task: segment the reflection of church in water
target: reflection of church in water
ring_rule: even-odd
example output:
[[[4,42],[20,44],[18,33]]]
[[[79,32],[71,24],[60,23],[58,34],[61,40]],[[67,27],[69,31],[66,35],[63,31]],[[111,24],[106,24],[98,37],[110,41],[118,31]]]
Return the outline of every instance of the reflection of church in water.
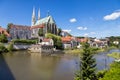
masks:
[[[44,35],[49,32],[50,33],[58,35],[57,34],[58,29],[54,19],[53,18],[53,17],[48,14],[47,17],[43,18],[39,17],[42,16],[40,14],[40,10],[39,8],[38,15],[38,20],[36,20],[35,12],[35,8],[33,8],[32,19],[31,27],[32,29],[32,37],[38,37],[38,32],[41,27],[43,29],[43,33]]]

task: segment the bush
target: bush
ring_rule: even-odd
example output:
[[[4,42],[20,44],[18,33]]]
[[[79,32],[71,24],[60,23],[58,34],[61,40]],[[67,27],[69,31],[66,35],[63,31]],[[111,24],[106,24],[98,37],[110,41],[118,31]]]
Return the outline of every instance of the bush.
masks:
[[[13,47],[13,43],[11,42],[8,46],[8,48],[7,46],[8,51],[13,51],[14,50]]]
[[[20,39],[16,39],[11,41],[15,44],[34,44],[38,41],[36,40],[28,40]]]
[[[0,53],[7,52],[7,50],[5,46],[1,43],[0,44]]]
[[[103,78],[105,74],[107,71],[105,70],[100,70],[102,71],[98,71],[97,76],[99,78]]]
[[[53,39],[54,43],[54,47],[56,47],[56,49],[63,49],[62,45],[62,41],[60,36],[57,36],[53,34],[49,33],[45,35],[46,38],[50,38]]]
[[[109,70],[105,73],[104,77],[99,79],[100,80],[120,80],[120,76],[119,78],[120,74],[120,63],[114,62],[116,63],[111,64],[110,69],[111,70]]]
[[[7,38],[5,34],[0,34],[0,42],[4,43],[8,42]]]

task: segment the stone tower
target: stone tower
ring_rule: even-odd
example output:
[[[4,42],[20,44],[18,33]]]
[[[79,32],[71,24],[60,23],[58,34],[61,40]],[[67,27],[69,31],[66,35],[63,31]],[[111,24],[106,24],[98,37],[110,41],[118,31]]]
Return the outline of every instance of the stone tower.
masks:
[[[31,25],[31,26],[35,25],[36,20],[35,15],[35,8],[33,8],[32,18]]]

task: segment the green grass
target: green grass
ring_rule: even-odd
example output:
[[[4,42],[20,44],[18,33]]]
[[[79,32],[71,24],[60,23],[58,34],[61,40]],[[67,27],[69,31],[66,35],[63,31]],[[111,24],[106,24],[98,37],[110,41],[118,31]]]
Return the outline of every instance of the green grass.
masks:
[[[104,77],[99,79],[100,80],[120,80],[120,63],[118,62],[113,62],[115,63],[111,64],[110,69],[111,70],[109,70],[105,73]]]
[[[119,59],[120,59],[120,53],[118,52],[114,52],[110,54],[108,54],[106,55],[114,58]]]
[[[72,50],[65,50],[63,51],[67,54],[79,54],[83,52],[83,49],[74,49]]]

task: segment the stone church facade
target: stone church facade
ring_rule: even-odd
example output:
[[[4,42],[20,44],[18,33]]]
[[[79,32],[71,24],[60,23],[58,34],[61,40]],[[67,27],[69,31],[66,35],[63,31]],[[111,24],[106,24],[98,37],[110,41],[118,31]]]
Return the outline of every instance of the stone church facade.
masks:
[[[36,19],[35,13],[35,9],[33,8],[32,18],[31,25],[31,26],[17,25],[12,24],[10,27],[9,32],[11,39],[25,39],[38,38],[39,37],[38,33],[39,29],[43,28],[41,29],[43,29],[43,33],[44,35],[42,36],[45,36],[46,33],[51,33],[57,35],[58,33],[58,29],[56,24],[55,21],[52,16],[48,15],[46,17],[42,18],[40,16],[40,9],[38,12],[38,19]]]
[[[43,28],[43,34],[45,35],[47,33],[51,33],[56,35],[58,34],[57,30],[58,32],[58,29],[54,19],[53,18],[53,17],[48,14],[48,16],[43,18],[40,17],[40,9],[38,12],[38,18],[36,21],[35,10],[33,7],[32,20],[31,24],[32,32],[32,37],[38,37],[38,32],[40,28]],[[37,27],[36,28],[36,26],[37,26]]]
[[[30,30],[31,27],[30,26],[16,25],[12,24],[10,27],[9,32],[11,39],[31,39],[31,28]]]

